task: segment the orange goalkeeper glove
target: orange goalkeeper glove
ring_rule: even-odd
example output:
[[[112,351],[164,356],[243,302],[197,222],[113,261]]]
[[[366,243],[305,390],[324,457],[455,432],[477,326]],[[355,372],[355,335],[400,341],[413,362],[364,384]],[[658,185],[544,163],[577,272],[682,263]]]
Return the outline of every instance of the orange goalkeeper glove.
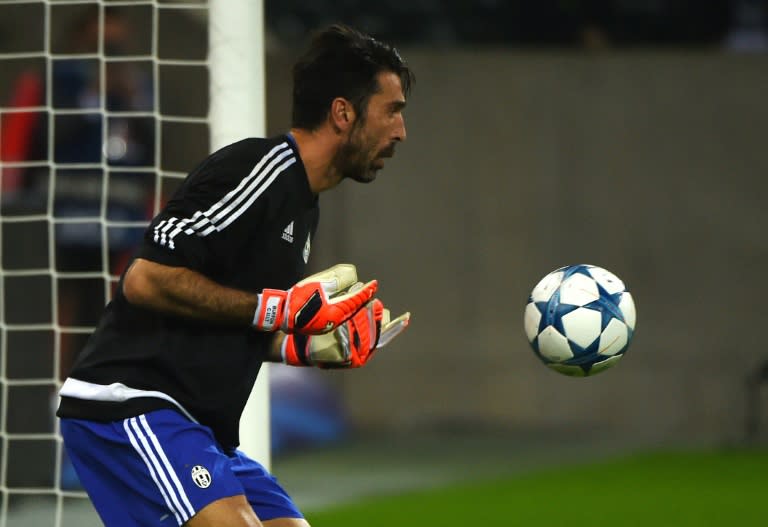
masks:
[[[356,368],[365,365],[378,349],[382,348],[409,326],[410,313],[405,313],[394,320],[390,320],[390,313],[378,299],[374,299],[341,326],[331,333],[316,336],[288,335],[283,340],[281,351],[284,364],[295,366],[317,366],[321,368]]]
[[[264,289],[259,297],[253,320],[253,326],[263,331],[274,331],[280,329],[287,333],[298,333],[314,335],[332,331],[352,316],[374,296],[378,286],[376,279],[352,291],[349,287],[357,283],[357,275],[355,266],[350,264],[339,264],[331,268],[310,276],[299,282],[287,291],[271,289]]]

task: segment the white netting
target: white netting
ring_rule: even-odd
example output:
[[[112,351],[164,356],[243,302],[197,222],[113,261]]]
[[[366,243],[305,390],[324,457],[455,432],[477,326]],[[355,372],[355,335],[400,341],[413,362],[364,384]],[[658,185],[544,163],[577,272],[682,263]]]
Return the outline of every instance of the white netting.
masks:
[[[0,526],[99,525],[63,454],[53,411],[56,393],[74,357],[93,328],[104,301],[109,300],[128,255],[152,215],[192,165],[209,150],[208,113],[207,2],[48,0],[1,0],[0,5],[0,303],[0,439],[0,488],[2,495]]]

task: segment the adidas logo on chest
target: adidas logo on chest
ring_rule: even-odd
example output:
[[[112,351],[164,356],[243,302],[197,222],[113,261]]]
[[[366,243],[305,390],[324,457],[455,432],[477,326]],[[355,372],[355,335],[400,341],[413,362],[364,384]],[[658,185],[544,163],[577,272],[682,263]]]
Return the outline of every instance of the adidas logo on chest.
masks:
[[[293,243],[294,239],[293,232],[294,227],[294,223],[292,220],[285,228],[282,233],[281,238],[285,241],[289,243]]]

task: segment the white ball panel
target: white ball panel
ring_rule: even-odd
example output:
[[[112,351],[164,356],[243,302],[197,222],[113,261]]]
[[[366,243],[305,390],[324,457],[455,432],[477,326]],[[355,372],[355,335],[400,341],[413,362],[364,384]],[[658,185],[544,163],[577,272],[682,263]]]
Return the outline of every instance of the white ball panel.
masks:
[[[601,328],[601,312],[591,309],[583,308],[579,308],[562,317],[562,322],[565,332],[567,338],[582,347],[586,347],[593,342],[600,336]]]
[[[618,307],[621,311],[625,319],[627,326],[634,331],[636,322],[636,311],[634,301],[630,293],[628,292],[623,293]]]
[[[533,342],[537,335],[540,322],[542,317],[540,312],[534,303],[530,303],[525,307],[524,322],[525,332],[529,342]]]
[[[571,350],[567,339],[562,335],[552,326],[548,326],[538,335],[538,345],[540,354],[551,361],[558,362],[573,358],[573,353]]]
[[[599,299],[599,294],[597,285],[593,279],[583,274],[574,274],[563,281],[560,288],[560,303],[582,306]]]
[[[591,267],[589,271],[596,281],[610,294],[615,294],[625,290],[625,284],[615,275],[609,271],[599,267]]]
[[[605,328],[600,336],[600,341],[598,347],[598,353],[602,355],[609,356],[615,355],[627,344],[628,338],[628,333],[627,328],[624,323],[614,317]]]
[[[586,375],[584,371],[581,367],[577,366],[560,364],[547,364],[547,366],[556,371],[562,374],[574,377],[583,377]]]
[[[547,302],[560,285],[564,274],[562,271],[554,271],[543,278],[534,288],[531,294],[532,301],[537,302]]]
[[[589,375],[593,375],[601,372],[611,367],[617,363],[624,355],[619,355],[617,356],[612,356],[607,359],[600,362],[596,363],[591,367],[589,371]]]

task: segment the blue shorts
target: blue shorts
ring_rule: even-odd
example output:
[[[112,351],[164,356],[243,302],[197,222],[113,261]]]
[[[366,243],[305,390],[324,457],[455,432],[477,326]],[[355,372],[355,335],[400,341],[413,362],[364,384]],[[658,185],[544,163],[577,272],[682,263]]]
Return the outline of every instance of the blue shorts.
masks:
[[[219,499],[243,494],[260,520],[278,518],[303,518],[288,495],[264,467],[238,450],[228,456],[215,440],[210,429],[191,421],[176,411],[163,409],[123,420],[108,423],[66,418],[61,419],[60,426],[66,449],[81,482],[105,525],[109,527],[164,526],[182,525],[207,505]]]

